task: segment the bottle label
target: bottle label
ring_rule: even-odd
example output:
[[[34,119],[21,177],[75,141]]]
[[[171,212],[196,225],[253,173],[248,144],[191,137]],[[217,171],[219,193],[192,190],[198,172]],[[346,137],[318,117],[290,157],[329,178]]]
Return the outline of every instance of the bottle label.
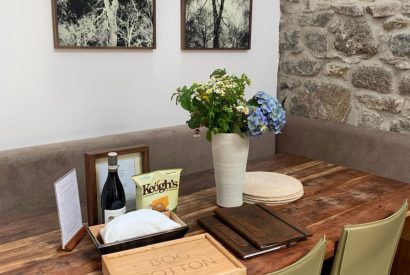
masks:
[[[125,206],[122,208],[114,210],[110,210],[104,209],[104,215],[105,219],[104,223],[108,223],[109,222],[115,218],[121,215],[126,213],[126,206]]]

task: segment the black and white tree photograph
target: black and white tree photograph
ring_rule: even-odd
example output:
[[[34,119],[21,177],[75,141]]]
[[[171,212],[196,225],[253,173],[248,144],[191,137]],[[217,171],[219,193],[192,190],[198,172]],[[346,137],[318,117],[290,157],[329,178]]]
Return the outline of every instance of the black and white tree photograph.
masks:
[[[182,49],[250,49],[251,35],[251,24],[252,0],[182,0]]]
[[[155,48],[155,0],[53,0],[54,36],[54,42],[56,48],[122,48]]]

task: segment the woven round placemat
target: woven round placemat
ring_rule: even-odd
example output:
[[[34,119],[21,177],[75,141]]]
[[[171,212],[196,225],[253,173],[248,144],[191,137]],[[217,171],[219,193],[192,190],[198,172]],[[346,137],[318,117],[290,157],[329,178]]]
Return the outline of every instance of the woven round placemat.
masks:
[[[244,198],[243,201],[245,203],[249,204],[262,203],[270,206],[281,205],[287,204],[296,200],[298,199],[294,199],[287,201],[267,201],[253,200],[249,200]]]
[[[303,186],[299,180],[287,175],[271,172],[247,172],[245,178],[243,196],[244,194],[244,201],[253,202],[263,202],[272,204],[277,203],[287,203],[298,199],[303,196]]]
[[[292,200],[296,198],[300,198],[304,194],[303,189],[298,192],[291,195],[280,197],[260,197],[252,196],[244,194],[243,197],[250,200],[259,200],[264,201],[262,200],[269,201],[285,201]]]
[[[243,197],[243,201],[246,203],[252,203],[250,204],[259,203],[257,202],[262,203],[269,205],[280,205],[292,202],[302,197],[303,195],[303,191],[296,196],[292,198],[284,200],[270,199],[255,199],[247,197]]]

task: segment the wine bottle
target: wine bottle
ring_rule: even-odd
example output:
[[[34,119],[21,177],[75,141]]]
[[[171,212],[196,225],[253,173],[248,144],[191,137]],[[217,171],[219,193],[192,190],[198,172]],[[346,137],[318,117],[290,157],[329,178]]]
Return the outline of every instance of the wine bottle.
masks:
[[[126,199],[124,189],[118,175],[117,152],[109,152],[108,155],[108,175],[102,191],[101,197],[102,217],[102,222],[107,223],[113,219],[125,213],[126,211]]]

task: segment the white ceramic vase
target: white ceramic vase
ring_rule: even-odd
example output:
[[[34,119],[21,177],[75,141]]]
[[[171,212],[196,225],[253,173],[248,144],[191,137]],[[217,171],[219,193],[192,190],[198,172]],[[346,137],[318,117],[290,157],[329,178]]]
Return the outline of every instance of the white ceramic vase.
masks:
[[[216,187],[217,197],[217,205],[224,207],[232,207],[241,206],[243,203],[243,187],[245,176],[249,147],[249,136],[230,133],[220,133],[212,136],[212,153]]]

